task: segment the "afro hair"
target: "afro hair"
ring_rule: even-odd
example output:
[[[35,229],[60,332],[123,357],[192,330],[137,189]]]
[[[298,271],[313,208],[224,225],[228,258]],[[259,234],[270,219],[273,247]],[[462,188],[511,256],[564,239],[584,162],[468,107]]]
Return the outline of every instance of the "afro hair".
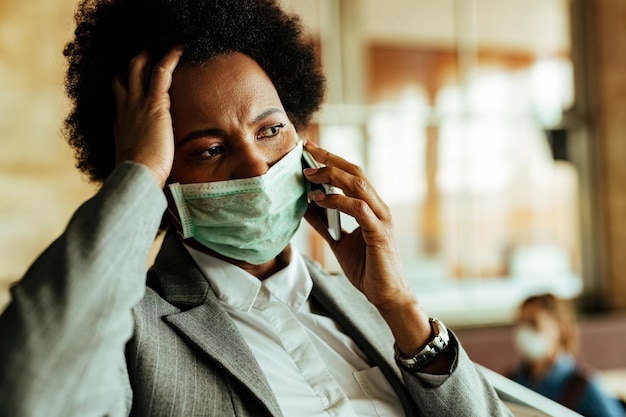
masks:
[[[66,77],[66,92],[73,106],[64,123],[64,133],[75,154],[77,167],[94,182],[103,182],[115,167],[115,144],[113,136],[113,120],[115,116],[115,102],[111,82],[115,76],[126,81],[129,61],[143,50],[147,50],[153,62],[157,62],[167,50],[177,45],[184,45],[185,51],[181,61],[197,64],[224,53],[241,52],[255,60],[271,79],[290,119],[298,129],[305,127],[322,102],[324,93],[324,78],[318,66],[312,42],[305,38],[299,17],[285,13],[274,0],[83,0],[78,6],[75,16],[76,22],[75,37],[65,46],[64,53],[68,62]]]

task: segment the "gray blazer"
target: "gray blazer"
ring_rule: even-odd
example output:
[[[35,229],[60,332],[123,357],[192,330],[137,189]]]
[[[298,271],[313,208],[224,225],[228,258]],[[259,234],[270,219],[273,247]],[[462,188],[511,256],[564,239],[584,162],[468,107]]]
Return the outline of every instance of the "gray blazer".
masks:
[[[98,193],[76,212],[66,230],[33,264],[22,280],[12,288],[12,301],[0,318],[0,416],[248,416],[283,416],[274,395],[258,364],[235,325],[221,306],[209,285],[174,234],[167,236],[145,283],[145,260],[166,204],[163,194],[143,167],[132,164],[121,164]],[[327,275],[315,262],[306,261],[314,281],[313,297],[369,357],[373,366],[378,366],[396,391],[408,416],[489,416],[510,415],[488,383],[453,337],[458,356],[452,373],[440,387],[430,388],[413,375],[401,373],[393,361],[392,335],[377,312],[344,277]]]

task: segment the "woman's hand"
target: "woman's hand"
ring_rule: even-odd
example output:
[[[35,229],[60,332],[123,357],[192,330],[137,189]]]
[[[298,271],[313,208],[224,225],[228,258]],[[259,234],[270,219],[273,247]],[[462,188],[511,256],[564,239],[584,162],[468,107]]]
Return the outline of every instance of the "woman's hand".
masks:
[[[319,222],[312,209],[308,212],[306,218],[312,225],[326,240],[335,254],[342,268],[349,279],[379,310],[403,300],[414,301],[413,293],[404,277],[404,272],[394,234],[392,219],[390,211],[365,176],[361,168],[348,162],[341,158],[313,145],[309,141],[307,148],[316,160],[327,167],[316,170],[304,170],[308,180],[314,183],[326,183],[339,187],[345,194],[314,195],[314,201],[320,206],[326,208],[334,208],[355,218],[359,227],[349,234],[342,232],[341,239],[335,240],[330,237],[324,225]]]
[[[364,174],[361,168],[308,142],[307,148],[315,159],[327,167],[316,169],[307,169],[303,172],[309,181],[320,184],[325,183],[339,187],[346,195],[334,194],[314,196],[315,203],[322,207],[337,209],[355,218],[359,226],[350,234],[343,232],[340,240],[334,240],[312,206],[304,216],[315,230],[322,235],[331,248],[348,279],[353,283],[380,312],[394,334],[399,349],[406,355],[414,355],[431,339],[433,334],[426,314],[422,309],[412,289],[405,278],[404,271],[394,233],[392,218],[389,208],[382,200]]]
[[[176,47],[166,53],[162,59],[151,68],[148,53],[144,51],[129,62],[128,87],[125,87],[119,79],[114,79],[113,86],[117,110],[114,125],[117,162],[130,161],[142,164],[149,169],[161,187],[164,187],[172,167],[174,156],[174,141],[170,107],[169,89],[172,81],[172,75],[183,53],[183,47]]]

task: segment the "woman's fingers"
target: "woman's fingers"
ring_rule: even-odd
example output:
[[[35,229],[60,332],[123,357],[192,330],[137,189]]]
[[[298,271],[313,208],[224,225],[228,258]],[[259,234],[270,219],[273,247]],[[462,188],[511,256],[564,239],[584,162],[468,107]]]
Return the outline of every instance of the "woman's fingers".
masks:
[[[173,73],[183,53],[183,46],[177,46],[166,53],[162,59],[153,67],[149,85],[148,95],[158,97],[163,95],[167,95],[172,82]]]
[[[174,155],[174,142],[171,116],[169,91],[172,81],[174,71],[183,53],[183,47],[176,47],[168,51],[152,68],[148,54],[145,50],[129,62],[128,83],[127,88],[117,78],[112,82],[116,105],[116,116],[114,122],[114,131],[116,143],[116,157],[118,161],[128,160],[143,164],[151,170],[160,184],[164,185],[172,166]]]
[[[316,170],[305,170],[305,176],[312,182],[322,184],[330,184],[341,189],[345,195],[337,197],[330,195],[323,202],[319,202],[321,206],[336,208],[354,217],[365,215],[370,211],[379,219],[385,221],[389,216],[389,209],[364,174],[361,168],[323,149],[308,145],[307,148],[317,161],[327,166]]]
[[[331,195],[323,196],[323,199],[314,198],[315,204],[321,207],[336,209],[354,218],[362,229],[370,231],[378,230],[388,219],[387,213],[383,216],[379,216],[365,200],[337,194]]]
[[[126,97],[129,101],[137,103],[147,98],[156,98],[167,93],[171,85],[172,77],[174,71],[182,55],[184,50],[182,46],[177,46],[168,51],[159,62],[157,62],[150,70],[150,59],[147,51],[143,51],[139,54],[131,59],[129,63],[128,78],[128,84]]]
[[[136,102],[144,98],[147,84],[147,73],[149,66],[149,57],[148,52],[145,50],[131,59],[129,63],[128,76],[128,96],[129,100]]]

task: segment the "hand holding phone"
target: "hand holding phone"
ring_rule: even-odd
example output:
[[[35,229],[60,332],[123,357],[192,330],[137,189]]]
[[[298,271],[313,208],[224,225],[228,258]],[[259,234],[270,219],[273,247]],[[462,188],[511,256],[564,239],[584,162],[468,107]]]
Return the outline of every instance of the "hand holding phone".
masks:
[[[336,240],[340,239],[341,233],[340,212],[335,209],[327,209],[316,206],[320,209],[318,212],[320,216],[326,225],[331,236]],[[307,181],[307,194],[311,191],[319,190],[325,194],[340,194],[341,190],[333,185],[327,184],[317,184]],[[303,168],[320,168],[324,166],[316,161],[310,153],[305,149],[303,149]]]

